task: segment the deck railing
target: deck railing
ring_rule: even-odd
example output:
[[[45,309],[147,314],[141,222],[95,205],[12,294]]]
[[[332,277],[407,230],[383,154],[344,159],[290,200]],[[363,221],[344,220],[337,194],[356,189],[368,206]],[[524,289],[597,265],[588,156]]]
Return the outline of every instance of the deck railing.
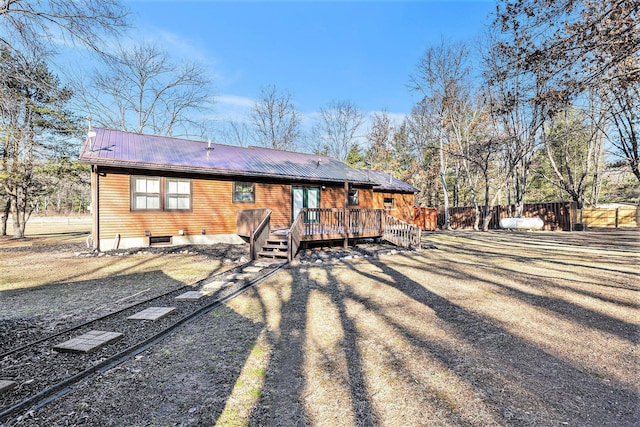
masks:
[[[349,238],[378,236],[382,236],[383,216],[385,211],[378,209],[349,209],[327,208],[307,208],[301,210],[301,215],[304,219],[304,236],[318,239],[327,238]]]
[[[350,233],[356,236],[361,234],[364,235],[368,235],[372,233],[377,234],[381,232],[383,228],[384,210],[380,209],[361,209],[349,209],[349,229]]]
[[[419,246],[420,242],[421,231],[419,227],[405,222],[387,214],[381,209],[370,209],[306,208],[301,210],[288,231],[288,260],[292,261],[303,241],[336,240],[344,239],[346,245],[349,239],[354,239],[371,237],[382,238],[396,245],[406,247]],[[250,243],[250,256],[252,260],[256,259],[259,251],[264,245],[269,237],[270,227],[271,209],[252,209],[238,212],[237,222],[238,228],[238,234],[249,237]]]
[[[296,218],[290,228],[288,235],[288,261],[291,262],[294,258],[298,251],[304,232],[304,213],[301,212]]]
[[[270,234],[271,229],[270,224],[270,219],[272,211],[269,209],[254,209],[238,211],[237,216],[237,233],[242,236],[249,237],[250,249],[250,259],[253,260],[257,259],[258,252],[266,242]]]
[[[399,246],[408,247],[420,245],[421,235],[421,231],[420,227],[405,222],[389,215],[385,215],[384,223],[383,238],[388,241]]]
[[[236,210],[236,218],[237,234],[244,237],[250,237],[266,216],[271,214],[271,210],[267,208],[263,208],[259,209],[252,209]]]

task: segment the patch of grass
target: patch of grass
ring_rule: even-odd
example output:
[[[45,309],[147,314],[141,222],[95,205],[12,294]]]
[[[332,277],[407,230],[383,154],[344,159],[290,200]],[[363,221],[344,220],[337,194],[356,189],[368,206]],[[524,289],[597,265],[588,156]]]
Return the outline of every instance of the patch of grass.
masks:
[[[254,357],[259,358],[265,355],[265,350],[260,343],[256,343],[253,348],[251,352],[251,357]]]
[[[260,378],[264,378],[266,375],[267,370],[263,367],[259,367],[261,368],[256,368],[251,370],[250,373],[252,375]]]
[[[215,426],[225,427],[248,426],[248,420],[244,420],[240,419],[240,415],[238,409],[232,408],[225,408],[218,418],[216,422]]]

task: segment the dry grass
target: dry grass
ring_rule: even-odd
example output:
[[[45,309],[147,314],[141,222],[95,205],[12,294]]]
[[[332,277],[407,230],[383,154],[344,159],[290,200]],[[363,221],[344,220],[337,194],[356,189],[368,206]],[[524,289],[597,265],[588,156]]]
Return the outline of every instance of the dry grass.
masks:
[[[88,235],[86,218],[35,218],[28,222],[26,239],[0,238],[0,296],[2,303],[0,310],[0,319],[25,318],[36,316],[81,315],[89,309],[104,308],[114,302],[136,295],[143,297],[159,294],[167,290],[196,282],[223,268],[223,259],[213,259],[209,256],[178,253],[165,254],[147,251],[125,256],[86,256],[77,254],[87,252],[85,240]]]
[[[25,425],[72,423],[82,420],[104,425],[269,425],[368,426],[527,425],[632,426],[638,422],[638,349],[640,233],[636,232],[614,233],[460,233],[434,233],[426,240],[437,249],[372,259],[285,269],[149,352],[143,359],[127,363],[96,382],[37,412]]]

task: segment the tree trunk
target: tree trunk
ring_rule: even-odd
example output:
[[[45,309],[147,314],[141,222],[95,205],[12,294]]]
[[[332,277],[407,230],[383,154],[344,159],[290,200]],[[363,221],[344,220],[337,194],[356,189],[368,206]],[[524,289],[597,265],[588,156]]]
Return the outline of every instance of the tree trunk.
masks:
[[[485,177],[485,196],[484,215],[482,227],[482,231],[486,231],[485,232],[489,230],[490,219],[491,219],[489,212],[490,212],[490,203],[489,198],[490,190],[489,185],[488,178]]]
[[[13,233],[13,237],[16,238],[23,238],[24,236],[20,231],[21,229],[21,225],[19,209],[15,206],[14,206],[12,211]]]
[[[7,224],[9,216],[11,212],[11,198],[8,198],[5,204],[5,205],[2,217],[1,232],[1,236],[6,236],[7,234]]]
[[[443,229],[447,230],[451,230],[449,211],[449,201],[448,190],[446,180],[446,167],[444,158],[443,145],[442,138],[440,138],[440,174],[441,182],[443,190],[444,214],[444,220]]]

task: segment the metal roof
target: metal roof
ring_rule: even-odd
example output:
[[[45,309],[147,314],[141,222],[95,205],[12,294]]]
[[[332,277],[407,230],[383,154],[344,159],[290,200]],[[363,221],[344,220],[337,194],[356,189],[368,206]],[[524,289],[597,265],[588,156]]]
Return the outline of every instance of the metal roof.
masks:
[[[79,157],[79,161],[86,164],[154,170],[166,170],[214,175],[257,177],[319,182],[343,182],[348,179],[351,183],[365,185],[377,185],[374,181],[369,179],[366,171],[357,170],[335,159],[329,157],[257,147],[241,147],[176,138],[139,134],[98,128],[94,128],[85,142]]]
[[[374,182],[376,186],[373,190],[378,191],[394,191],[399,192],[414,193],[419,191],[417,188],[401,180],[400,180],[385,172],[379,171],[373,171],[362,169],[360,171],[367,174],[367,179]]]

